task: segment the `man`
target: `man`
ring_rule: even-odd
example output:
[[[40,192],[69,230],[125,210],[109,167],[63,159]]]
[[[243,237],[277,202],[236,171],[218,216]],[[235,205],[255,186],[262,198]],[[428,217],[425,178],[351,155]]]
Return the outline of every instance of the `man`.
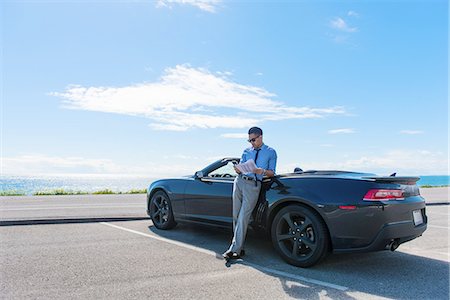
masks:
[[[226,259],[237,259],[244,255],[243,246],[250,217],[257,202],[261,187],[263,176],[270,177],[275,175],[277,156],[276,151],[263,143],[263,133],[261,129],[257,127],[251,127],[248,132],[249,137],[248,142],[252,143],[252,147],[245,149],[240,162],[243,163],[253,158],[257,168],[253,173],[242,174],[236,166],[234,168],[238,175],[234,181],[233,190],[233,226],[234,234],[232,242],[228,250],[222,255]]]

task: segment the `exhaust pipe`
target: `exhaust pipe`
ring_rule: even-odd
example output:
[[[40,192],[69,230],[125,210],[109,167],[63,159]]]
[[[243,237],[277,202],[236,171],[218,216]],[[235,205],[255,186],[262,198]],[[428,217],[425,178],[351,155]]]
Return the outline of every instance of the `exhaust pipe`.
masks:
[[[392,240],[388,245],[388,249],[392,251],[395,251],[399,246],[399,245],[398,241],[394,240]]]

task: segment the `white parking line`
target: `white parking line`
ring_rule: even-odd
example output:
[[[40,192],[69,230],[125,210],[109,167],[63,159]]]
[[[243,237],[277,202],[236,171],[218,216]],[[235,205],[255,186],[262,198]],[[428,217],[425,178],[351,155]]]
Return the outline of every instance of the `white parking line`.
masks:
[[[145,207],[145,205],[141,204],[125,204],[123,205],[85,205],[63,206],[50,206],[28,207],[22,207],[4,208],[0,208],[0,211],[4,212],[5,211],[17,211],[36,210],[53,210],[68,209],[72,208],[77,209],[103,208],[118,208],[139,207]]]
[[[295,281],[305,282],[330,288],[336,289],[342,291],[346,291],[350,288],[343,286],[314,279],[296,275],[270,268],[269,268],[249,262],[243,261],[243,265],[246,265],[262,271],[276,275],[285,277]],[[220,255],[213,251],[194,246],[181,242],[168,239],[161,237],[148,234],[137,231],[123,227],[104,222],[99,222],[101,224],[125,231],[143,236],[157,240],[169,243],[192,250],[206,254],[216,257]]]

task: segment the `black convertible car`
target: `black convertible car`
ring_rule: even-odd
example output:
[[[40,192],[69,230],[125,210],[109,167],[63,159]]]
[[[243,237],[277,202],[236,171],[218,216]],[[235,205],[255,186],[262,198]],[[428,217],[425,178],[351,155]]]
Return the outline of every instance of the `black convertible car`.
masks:
[[[259,199],[252,216],[251,227],[256,230],[266,232],[271,239],[274,247],[283,259],[291,264],[302,267],[307,267],[316,264],[330,252],[365,252],[389,249],[393,251],[401,244],[421,236],[428,226],[424,199],[420,196],[417,184],[418,177],[377,176],[373,174],[341,171],[298,171],[264,179]],[[239,158],[225,158],[215,162],[191,176],[154,181],[149,187],[147,194],[147,212],[158,229],[169,229],[174,227],[178,221],[200,223],[226,227],[232,227],[232,191],[235,174],[233,164],[239,162]]]

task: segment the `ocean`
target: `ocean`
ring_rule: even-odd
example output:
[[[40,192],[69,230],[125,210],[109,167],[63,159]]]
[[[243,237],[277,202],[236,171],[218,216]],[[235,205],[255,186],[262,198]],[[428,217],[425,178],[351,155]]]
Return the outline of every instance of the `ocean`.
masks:
[[[127,192],[133,190],[139,190],[146,189],[156,178],[137,177],[127,176],[89,176],[85,177],[81,176],[46,176],[40,177],[28,176],[1,176],[0,181],[1,185],[0,189],[0,193],[10,192],[12,191],[29,195],[39,192],[51,191],[57,189],[62,189],[65,191],[79,192],[78,191],[91,193],[97,191],[108,189],[114,192]]]
[[[428,175],[426,176],[420,176],[421,179],[418,181],[418,185],[421,186],[427,185],[434,186],[446,186],[450,185],[450,176],[440,175],[431,175],[433,176]]]
[[[57,189],[62,189],[66,191],[72,191],[93,192],[108,189],[117,192],[127,192],[136,189],[142,190],[147,188],[150,183],[157,179],[155,178],[146,177],[120,176],[94,176],[84,177],[80,176],[58,177],[37,177],[15,176],[1,176],[0,181],[1,185],[0,189],[0,193],[9,192],[13,191],[29,195],[39,192],[49,191]],[[435,175],[431,176],[422,176],[418,183],[419,186],[435,186],[450,185],[450,176]]]

